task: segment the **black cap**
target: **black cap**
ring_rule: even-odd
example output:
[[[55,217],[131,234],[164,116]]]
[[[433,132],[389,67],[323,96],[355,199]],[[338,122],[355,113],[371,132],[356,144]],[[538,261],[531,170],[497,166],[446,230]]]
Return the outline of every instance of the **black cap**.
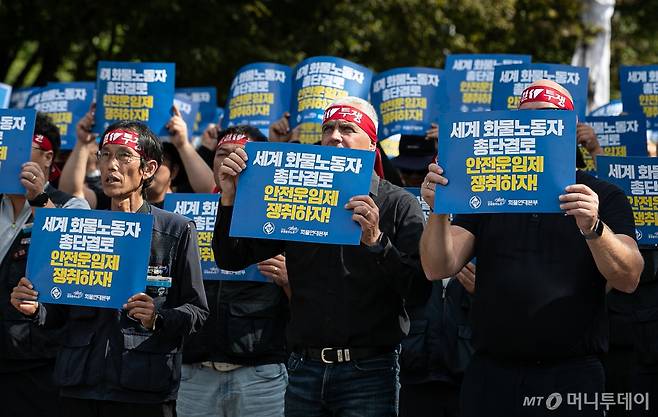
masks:
[[[399,156],[391,160],[392,164],[397,168],[401,170],[412,171],[425,171],[427,167],[434,159],[436,155],[436,140],[428,139],[422,136],[408,135],[402,135],[399,144]]]

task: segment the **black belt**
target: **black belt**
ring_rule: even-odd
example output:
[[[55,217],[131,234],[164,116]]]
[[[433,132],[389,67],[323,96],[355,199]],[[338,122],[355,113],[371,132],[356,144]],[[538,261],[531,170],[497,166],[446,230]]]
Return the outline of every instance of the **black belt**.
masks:
[[[300,353],[306,358],[321,361],[327,364],[349,362],[353,360],[360,360],[369,358],[388,353],[392,353],[394,349],[390,347],[368,348],[310,348],[300,349]]]

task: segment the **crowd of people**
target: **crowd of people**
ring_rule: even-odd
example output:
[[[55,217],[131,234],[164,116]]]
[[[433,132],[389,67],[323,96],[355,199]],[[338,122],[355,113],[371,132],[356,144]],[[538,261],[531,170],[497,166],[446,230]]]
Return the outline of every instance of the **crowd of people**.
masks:
[[[439,126],[433,124],[424,136],[402,136],[397,157],[388,159],[377,140],[378,115],[371,103],[351,96],[334,101],[325,111],[318,145],[371,151],[377,154],[368,194],[353,196],[345,207],[361,230],[360,245],[336,245],[229,237],[237,187],[250,187],[238,179],[248,165],[247,142],[296,142],[297,134],[285,114],[270,126],[268,137],[246,124],[225,129],[209,125],[195,150],[177,108],[167,125],[171,138],[165,143],[142,123],[121,122],[111,125],[97,138],[93,132],[95,106],[77,124],[77,143],[65,159],[59,155],[60,139],[56,126],[42,113],[37,116],[30,162],[24,163],[20,177],[26,195],[3,195],[0,204],[0,392],[5,416],[373,416],[602,416],[602,406],[531,407],[526,398],[549,398],[552,394],[588,396],[648,393],[647,405],[633,407],[633,413],[647,413],[658,390],[658,292],[655,251],[637,247],[631,207],[621,189],[578,170],[574,182],[559,197],[562,214],[429,215],[427,222],[418,199],[402,187],[420,187],[423,201],[433,208],[436,188],[447,185],[450,177],[435,161]],[[121,310],[43,304],[25,269],[35,208],[83,208],[152,214],[153,226],[148,274],[167,284],[164,291],[150,286],[129,298]],[[212,246],[218,268],[235,271],[254,265],[272,282],[203,281],[194,222],[162,209],[166,193],[220,193]],[[570,93],[556,82],[540,80],[528,87],[519,109],[574,110]],[[602,152],[592,127],[579,122],[576,139],[594,158]],[[627,415],[619,401],[607,415]],[[53,161],[66,159],[58,176]],[[579,168],[585,165],[577,150]]]

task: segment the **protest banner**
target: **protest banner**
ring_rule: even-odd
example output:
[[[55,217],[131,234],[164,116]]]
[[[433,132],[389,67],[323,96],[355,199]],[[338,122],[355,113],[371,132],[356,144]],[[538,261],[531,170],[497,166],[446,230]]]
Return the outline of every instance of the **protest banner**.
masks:
[[[76,123],[89,111],[94,95],[94,84],[87,82],[72,82],[70,83],[50,83],[45,87],[36,90],[28,97],[25,108],[35,108],[38,112],[42,112],[50,117],[59,130],[61,142],[61,150],[72,150],[77,140],[76,133]]]
[[[32,109],[0,109],[0,194],[25,194],[25,189],[20,182],[20,174],[22,170],[22,164],[30,161],[31,157],[32,140],[34,132],[36,115],[36,111]]]
[[[5,109],[9,108],[12,92],[12,86],[6,84],[0,83],[0,109]]]
[[[188,96],[176,93],[174,98],[173,103],[178,109],[180,113],[182,118],[185,122],[187,126],[188,141],[193,141],[193,128],[196,122],[197,115],[199,114],[199,103],[193,101],[188,98]],[[168,137],[161,136],[161,140],[167,139]]]
[[[601,156],[597,158],[597,170],[599,178],[616,185],[624,191],[632,207],[636,231],[636,238],[639,245],[650,245],[654,246],[658,244],[658,162],[656,158],[644,157],[623,157]]]
[[[436,122],[439,112],[439,89],[440,79],[443,71],[438,69],[417,67],[407,67],[388,70],[374,76],[372,84],[371,101],[377,112],[379,120],[378,137],[384,139],[396,134],[424,136],[426,131],[431,127],[429,123]]]
[[[587,117],[584,122],[591,126],[594,130],[600,145],[607,156],[647,156],[646,129],[646,120],[642,114],[635,114],[637,115]],[[596,175],[596,170],[594,162],[591,156],[583,146],[580,146],[586,165],[584,170]]]
[[[627,113],[643,113],[649,123],[648,129],[658,130],[658,65],[649,65],[645,66],[620,66],[619,71],[621,98],[623,105],[623,111]]]
[[[324,111],[331,103],[338,99],[349,96],[355,96],[368,100],[371,85],[372,73],[369,69],[344,59],[326,56],[308,58],[298,64],[293,72],[290,125],[291,129],[299,126],[301,143],[315,143],[321,140],[321,128]]]
[[[575,183],[576,123],[576,113],[569,111],[553,110],[498,111],[473,113],[446,113],[439,118],[439,139],[438,164],[442,167],[449,182],[446,186],[436,186],[435,213],[454,214],[467,213],[560,212],[558,197],[568,185]]]
[[[269,282],[269,279],[260,273],[256,265],[251,266],[244,270],[238,271],[229,271],[218,268],[216,264],[212,247],[212,241],[219,198],[219,194],[205,194],[171,193],[165,196],[164,209],[184,216],[194,221],[198,234],[198,242],[203,278],[205,280],[242,281],[248,281]]]
[[[359,245],[361,232],[360,226],[352,219],[353,211],[343,208],[352,196],[368,194],[373,171],[375,152],[343,148],[283,143],[249,142],[245,148],[248,156],[247,169],[241,174],[236,196],[230,233],[233,237],[246,237],[335,244]]]
[[[25,108],[28,98],[33,92],[37,91],[40,87],[25,87],[23,88],[14,89],[11,94],[10,103],[10,108],[22,109]]]
[[[118,121],[136,121],[144,123],[158,136],[165,136],[169,134],[165,126],[171,116],[171,109],[174,97],[175,69],[175,63],[144,63],[99,61],[97,73],[97,100],[95,129],[101,134],[109,125]]]
[[[529,64],[531,60],[531,55],[501,54],[451,54],[446,56],[445,71],[443,75],[443,89],[445,93],[445,98],[442,102],[441,108],[443,112],[462,112],[485,111],[490,110],[494,73],[494,67],[498,65],[519,64]]]
[[[514,110],[518,108],[520,97],[524,89],[537,80],[544,79],[556,82],[568,90],[572,97],[575,110],[580,120],[584,120],[586,115],[588,82],[588,68],[557,64],[515,64],[511,65],[499,65],[494,68],[494,79],[491,106],[491,110]]]
[[[120,309],[132,295],[145,291],[150,253],[153,216],[148,214],[107,211],[50,208],[52,209],[36,209],[28,257],[26,275],[39,293],[38,301],[46,303]],[[170,278],[164,286],[172,286]],[[157,283],[162,284],[162,276]]]
[[[195,135],[201,135],[210,123],[216,123],[215,110],[217,106],[217,91],[215,87],[208,86],[204,87],[176,88],[175,93],[179,98],[183,96],[194,103],[198,104],[198,111],[194,119],[194,124],[189,126],[191,126]]]
[[[282,117],[284,113],[289,111],[291,91],[291,70],[288,66],[272,63],[259,62],[247,65],[239,69],[232,81],[227,101],[225,113],[225,127],[231,127],[237,125],[248,125],[258,128],[267,137],[270,124]]]

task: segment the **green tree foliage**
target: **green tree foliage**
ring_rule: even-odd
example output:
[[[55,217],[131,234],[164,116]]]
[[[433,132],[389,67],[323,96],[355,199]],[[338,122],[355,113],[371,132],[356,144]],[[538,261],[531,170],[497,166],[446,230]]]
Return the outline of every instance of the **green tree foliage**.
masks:
[[[241,66],[254,61],[270,61],[293,65],[308,56],[333,55],[349,59],[378,71],[400,66],[442,66],[446,53],[525,53],[533,55],[534,61],[569,63],[577,40],[587,33],[579,22],[580,2],[569,0],[366,0],[359,1],[331,0],[304,1],[300,0],[152,0],[143,2],[123,0],[94,2],[78,0],[0,0],[0,79],[15,86],[40,85],[53,80],[94,80],[97,60],[175,61],[177,65],[177,86],[216,85],[222,103],[233,74]],[[623,23],[625,34],[645,39],[637,51],[629,51],[634,45],[616,47],[615,64],[633,62],[655,56],[655,41],[650,29],[654,12],[638,12],[640,0],[625,0],[623,6],[631,15],[615,18]]]

